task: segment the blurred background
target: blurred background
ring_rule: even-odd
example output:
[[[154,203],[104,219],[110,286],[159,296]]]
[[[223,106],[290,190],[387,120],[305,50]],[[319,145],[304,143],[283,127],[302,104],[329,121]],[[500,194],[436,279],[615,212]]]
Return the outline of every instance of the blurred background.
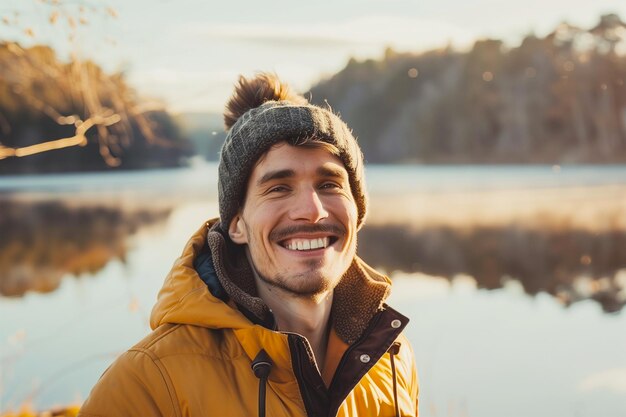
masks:
[[[221,113],[238,75],[272,70],[317,104],[328,103],[353,128],[365,153],[371,205],[368,221],[359,238],[360,256],[395,281],[390,303],[412,319],[407,332],[415,348],[421,381],[420,414],[425,417],[583,417],[624,417],[626,411],[626,70],[626,3],[604,0],[455,1],[359,0],[304,2],[242,0],[228,5],[196,0],[75,1],[47,0],[1,1],[0,5],[0,415],[73,415],[104,369],[121,353],[149,332],[148,318],[162,281],[190,235],[207,219],[217,216],[216,161],[224,136]]]

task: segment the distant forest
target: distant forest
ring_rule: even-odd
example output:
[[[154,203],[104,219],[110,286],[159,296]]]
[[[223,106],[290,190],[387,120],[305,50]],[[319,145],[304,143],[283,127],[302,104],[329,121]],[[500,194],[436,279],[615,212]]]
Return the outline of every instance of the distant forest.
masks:
[[[383,59],[360,62],[352,59],[343,70],[311,88],[312,101],[319,104],[329,103],[347,122],[358,137],[368,161],[379,163],[408,162],[441,163],[617,163],[626,161],[626,24],[615,14],[602,16],[597,25],[587,30],[563,23],[545,37],[527,36],[518,47],[506,47],[501,40],[478,40],[469,52],[459,52],[449,48],[418,54],[398,53],[388,48]]]
[[[359,139],[369,163],[622,163],[626,160],[626,24],[616,14],[603,15],[595,27],[584,29],[563,23],[545,37],[529,35],[516,47],[507,46],[501,40],[478,40],[469,51],[458,51],[451,47],[420,53],[401,53],[388,48],[382,59],[361,61],[351,59],[342,71],[312,87],[309,93],[313,102],[322,105],[328,104],[346,120]],[[198,153],[215,160],[225,136],[220,114],[183,114],[173,118],[165,109],[148,107],[126,83],[122,74],[107,74],[94,62],[60,62],[51,48],[40,46],[25,49],[14,43],[0,43],[0,174],[147,168],[185,165],[189,156]]]
[[[140,103],[134,92],[125,82],[121,74],[107,75],[93,62],[70,61],[66,63],[58,61],[53,50],[45,46],[37,46],[25,49],[14,43],[0,43],[0,173],[32,173],[119,169],[134,169],[158,167],[181,166],[192,152],[192,146],[181,136],[179,127],[165,110],[146,108],[145,103]]]

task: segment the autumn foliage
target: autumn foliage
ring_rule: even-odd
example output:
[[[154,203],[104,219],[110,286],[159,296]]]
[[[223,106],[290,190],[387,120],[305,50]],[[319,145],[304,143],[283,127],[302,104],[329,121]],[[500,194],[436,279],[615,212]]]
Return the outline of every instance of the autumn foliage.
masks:
[[[115,168],[130,169],[150,167],[179,166],[190,152],[188,143],[181,138],[177,127],[166,110],[143,104],[132,89],[128,87],[121,74],[108,75],[93,62],[74,59],[69,62],[59,62],[53,50],[45,46],[37,46],[26,49],[15,43],[0,43],[0,173],[100,170]]]

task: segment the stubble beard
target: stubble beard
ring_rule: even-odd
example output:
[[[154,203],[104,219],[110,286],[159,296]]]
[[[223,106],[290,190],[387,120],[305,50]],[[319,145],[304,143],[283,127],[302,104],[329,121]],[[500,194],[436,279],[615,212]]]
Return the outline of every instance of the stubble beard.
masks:
[[[320,261],[312,260],[310,261],[305,261],[308,270],[304,272],[289,275],[282,273],[277,273],[271,278],[266,276],[258,270],[256,272],[260,280],[270,287],[280,290],[288,295],[299,298],[313,299],[332,290],[336,284],[340,279],[333,280],[326,277],[317,269],[320,265]]]

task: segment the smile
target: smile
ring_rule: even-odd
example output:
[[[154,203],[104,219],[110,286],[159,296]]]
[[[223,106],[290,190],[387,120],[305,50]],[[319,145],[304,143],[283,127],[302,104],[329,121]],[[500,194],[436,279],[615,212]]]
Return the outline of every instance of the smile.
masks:
[[[338,239],[334,237],[322,237],[324,238],[303,239],[299,238],[291,239],[281,242],[281,245],[288,250],[301,251],[313,250],[326,248]]]

